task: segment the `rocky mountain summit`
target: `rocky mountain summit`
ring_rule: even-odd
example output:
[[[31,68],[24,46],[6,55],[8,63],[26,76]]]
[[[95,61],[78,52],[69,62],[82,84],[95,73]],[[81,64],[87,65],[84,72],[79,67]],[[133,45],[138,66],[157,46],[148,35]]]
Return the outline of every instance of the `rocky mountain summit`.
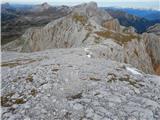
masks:
[[[42,119],[49,120],[57,119],[62,120],[111,120],[115,119],[148,120],[156,120],[160,118],[160,77],[152,74],[159,74],[160,58],[160,41],[159,36],[153,33],[148,33],[138,34],[133,27],[125,27],[120,25],[118,20],[113,18],[104,10],[99,8],[95,2],[91,2],[75,6],[70,8],[71,12],[67,15],[52,21],[43,27],[36,27],[30,28],[19,38],[7,44],[2,46],[2,91],[1,101],[2,109],[2,119],[5,120],[11,119],[38,120]]]
[[[46,3],[43,3],[39,5],[34,6],[30,11],[33,12],[42,12],[51,8],[52,8],[52,6],[45,2]]]

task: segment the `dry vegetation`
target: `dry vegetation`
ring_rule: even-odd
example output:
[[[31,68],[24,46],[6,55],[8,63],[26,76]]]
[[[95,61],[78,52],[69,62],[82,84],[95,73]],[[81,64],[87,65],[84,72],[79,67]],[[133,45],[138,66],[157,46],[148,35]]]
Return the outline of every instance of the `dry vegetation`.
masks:
[[[80,22],[81,24],[85,25],[87,21],[87,17],[85,16],[80,15],[77,13],[76,12],[73,16],[73,20],[77,21],[75,22]]]
[[[9,107],[13,105],[14,104],[23,104],[27,101],[24,100],[24,98],[17,98],[13,99],[12,96],[16,93],[9,93],[3,96],[1,96],[1,105],[4,107]]]
[[[125,75],[124,77],[119,78],[118,79],[114,73],[110,73],[109,75],[112,75],[112,79],[111,77],[107,82],[109,83],[114,82],[120,80],[118,81],[123,81],[128,82],[128,84],[134,87],[138,88],[144,86],[142,84],[137,81],[135,81],[135,80],[130,78],[129,75]]]
[[[1,67],[8,67],[12,68],[18,66],[27,64],[32,63],[37,61],[35,60],[29,59],[25,59],[23,60],[17,60],[4,62],[1,63]],[[39,59],[38,61],[40,61]]]
[[[110,31],[106,31],[108,30],[104,31],[99,31],[95,32],[97,35],[105,38],[113,38],[117,43],[121,45],[124,44],[125,44],[130,41],[134,39],[139,39],[139,37],[135,35],[130,34],[126,34],[125,36],[125,34],[117,33]]]

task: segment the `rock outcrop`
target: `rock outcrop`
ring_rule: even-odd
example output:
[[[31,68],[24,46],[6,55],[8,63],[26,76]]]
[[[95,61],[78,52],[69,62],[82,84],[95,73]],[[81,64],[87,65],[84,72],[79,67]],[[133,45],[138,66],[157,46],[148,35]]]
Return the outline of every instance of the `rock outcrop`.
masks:
[[[127,27],[124,27],[123,32],[128,33],[135,34],[136,32],[135,28],[131,26]]]
[[[37,5],[33,7],[30,11],[33,12],[42,12],[51,8],[52,8],[52,6],[45,2],[45,3],[40,4],[42,5]]]
[[[15,119],[28,119],[33,120],[46,119],[44,120],[63,119],[69,120],[90,119],[96,120],[107,119],[143,119],[156,120],[160,118],[160,105],[159,101],[160,95],[160,77],[156,76],[148,75],[136,69],[130,65],[110,60],[103,59],[103,52],[101,57],[96,57],[97,50],[92,45],[92,48],[81,48],[59,49],[55,49],[32,53],[25,53],[7,52],[2,54],[2,89],[1,94],[2,116],[2,120]]]
[[[104,27],[110,30],[115,30],[113,31],[120,32],[122,30],[119,23],[117,19],[112,19],[114,20],[109,20],[104,22],[102,25]]]
[[[91,20],[89,21],[93,21],[95,22],[99,25],[101,25],[103,21],[109,20],[113,18],[104,10],[99,8],[98,9],[97,3],[93,2],[91,2],[87,4],[88,3],[86,3],[73,7],[73,14],[75,13],[79,13],[80,15],[85,16]]]
[[[160,40],[159,36],[154,35],[156,34],[151,33],[149,34],[145,33],[143,34],[143,38],[146,48],[147,52],[151,59],[152,63],[152,65],[156,73],[157,74],[159,74],[160,75],[159,67],[160,65]]]

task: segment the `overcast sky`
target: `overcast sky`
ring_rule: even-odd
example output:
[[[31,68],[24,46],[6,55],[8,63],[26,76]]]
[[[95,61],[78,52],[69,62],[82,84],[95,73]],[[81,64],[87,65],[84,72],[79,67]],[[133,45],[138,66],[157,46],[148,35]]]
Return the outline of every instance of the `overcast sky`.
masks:
[[[94,1],[98,3],[98,5],[102,7],[107,6],[124,7],[130,7],[145,8],[160,9],[160,0],[25,0],[27,1],[19,0],[2,0],[3,4],[5,2],[13,3],[26,4],[26,3],[29,4],[40,4],[44,2],[46,2],[53,5],[75,5],[80,3]]]

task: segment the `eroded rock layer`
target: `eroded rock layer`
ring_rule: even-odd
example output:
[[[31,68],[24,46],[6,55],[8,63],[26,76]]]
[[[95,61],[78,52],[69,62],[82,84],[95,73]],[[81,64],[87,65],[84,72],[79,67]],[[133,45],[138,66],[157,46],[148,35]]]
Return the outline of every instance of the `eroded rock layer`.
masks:
[[[69,49],[54,49],[41,52],[29,53],[22,53],[8,52],[2,54],[2,95],[1,93],[2,117],[3,120],[14,119],[25,119],[36,120],[43,119],[47,120],[60,119],[72,120],[91,119],[95,120],[108,119],[110,120],[115,119],[143,119],[156,120],[160,118],[160,77],[156,76],[148,75],[136,69],[131,65],[104,59],[102,53],[101,57],[91,52],[91,48],[73,48]]]

